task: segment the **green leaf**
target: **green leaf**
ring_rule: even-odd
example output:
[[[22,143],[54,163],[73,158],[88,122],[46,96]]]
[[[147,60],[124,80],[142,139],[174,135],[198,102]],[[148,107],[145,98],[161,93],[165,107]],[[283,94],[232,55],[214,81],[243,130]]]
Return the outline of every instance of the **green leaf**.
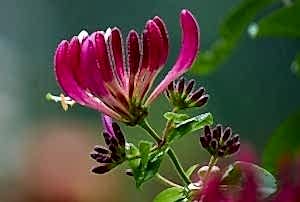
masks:
[[[175,123],[179,123],[188,119],[189,117],[190,116],[186,114],[182,114],[171,112],[166,112],[164,115],[165,118],[169,121],[173,121]]]
[[[188,177],[192,177],[191,176],[195,170],[199,167],[199,164],[196,164],[192,166],[186,171],[186,174]]]
[[[180,188],[174,187],[166,189],[165,190],[161,192],[155,197],[154,202],[176,202],[183,201],[185,199],[184,190]]]
[[[139,144],[139,149],[141,157],[140,164],[141,169],[145,169],[147,166],[147,165],[149,158],[149,154],[151,150],[152,143],[150,142],[145,141],[141,141]]]
[[[201,51],[197,59],[192,68],[192,72],[200,74],[208,74],[212,72],[230,56],[237,45],[237,44],[250,23],[252,22],[259,12],[274,2],[279,0],[245,0],[232,10],[221,25],[219,37],[211,46],[207,51]]]
[[[299,78],[300,76],[300,52],[298,53],[297,54],[293,62],[292,63],[291,68],[293,73],[295,73]]]
[[[212,113],[205,113],[192,118],[186,120],[181,122],[178,124],[171,130],[167,139],[167,141],[169,144],[173,142],[175,140],[182,137],[183,136],[195,131],[201,129],[206,125],[211,125],[213,122],[213,118],[211,114]]]
[[[139,156],[140,152],[139,154],[139,149],[133,144],[132,143],[128,143],[128,145],[126,147],[126,158],[129,159],[133,158],[137,156]],[[140,159],[136,159],[132,160],[128,160],[128,161],[129,166],[132,170],[134,174],[140,163]]]
[[[270,139],[268,142],[267,146],[265,148],[263,155],[263,165],[269,170],[274,173],[276,169],[278,161],[285,155],[294,155],[299,154],[300,150],[299,126],[300,120],[300,110],[293,114],[279,126],[279,128],[275,130]]]
[[[238,161],[233,164],[228,166],[228,167],[224,173],[221,182],[222,185],[237,186],[242,186],[244,175],[242,169],[246,167],[251,169],[252,171],[256,173],[258,178],[259,178],[259,185],[258,190],[261,194],[262,197],[265,198],[275,193],[277,189],[277,185],[276,180],[272,174],[263,168],[262,168],[257,165],[251,163]]]
[[[145,141],[141,141],[138,148],[133,145],[134,144],[129,144],[129,146],[126,154],[128,159],[133,158],[139,156],[139,158],[131,160],[128,160],[128,164],[131,169],[132,169],[134,178],[136,182],[136,186],[139,188],[141,185],[154,177],[158,171],[163,158],[168,149],[167,147],[163,147],[154,151],[155,152],[151,152],[152,144],[153,143]]]
[[[282,8],[278,9],[274,11],[270,14],[263,18],[255,25],[256,27],[253,32],[250,32],[250,35],[254,37],[290,37],[295,38],[300,37],[300,1],[294,1],[290,6],[286,6]]]

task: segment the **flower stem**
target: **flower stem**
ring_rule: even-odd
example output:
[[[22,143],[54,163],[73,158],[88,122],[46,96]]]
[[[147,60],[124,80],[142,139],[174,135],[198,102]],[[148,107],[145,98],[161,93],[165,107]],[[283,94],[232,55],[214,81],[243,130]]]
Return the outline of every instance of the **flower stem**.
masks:
[[[169,180],[158,173],[157,172],[156,176],[158,179],[168,186],[174,187],[183,188],[183,187]]]
[[[167,153],[168,153],[168,154],[174,165],[177,170],[178,173],[186,185],[189,185],[191,182],[189,178],[186,174],[176,155],[173,149],[171,148],[170,148]]]
[[[153,139],[155,139],[156,142],[159,143],[161,142],[161,139],[159,135],[157,135],[157,133],[155,131],[146,120],[143,120],[139,125],[148,132]]]
[[[167,153],[172,161],[179,175],[182,179],[186,185],[189,185],[191,182],[187,175],[186,175],[184,170],[179,161],[173,149],[171,148],[168,149]],[[159,145],[162,141],[160,137],[160,135],[159,137],[153,128],[152,128],[146,120],[144,120],[144,121],[140,123],[140,126],[148,132],[148,134],[150,134],[152,138],[156,140],[156,141]]]
[[[204,179],[204,181],[205,183],[208,179],[210,175],[211,169],[212,171],[213,166],[215,166],[218,160],[218,158],[213,155],[214,156],[211,156],[208,166],[208,170]]]

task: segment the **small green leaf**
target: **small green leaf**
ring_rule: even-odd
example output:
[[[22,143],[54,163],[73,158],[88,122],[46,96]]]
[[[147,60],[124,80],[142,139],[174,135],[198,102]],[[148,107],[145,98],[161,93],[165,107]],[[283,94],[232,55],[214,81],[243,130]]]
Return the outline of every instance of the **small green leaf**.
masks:
[[[141,157],[140,165],[142,169],[145,169],[147,165],[149,158],[149,154],[151,150],[152,143],[150,142],[144,141],[140,141],[139,145],[139,149]]]
[[[195,170],[199,167],[199,164],[196,164],[192,166],[186,171],[186,174],[188,177],[192,177],[191,176]]]
[[[186,114],[182,114],[171,112],[166,112],[164,115],[164,116],[167,120],[172,121],[175,123],[179,123],[188,119],[190,117]]]
[[[238,161],[233,164],[228,166],[228,167],[224,173],[221,182],[222,185],[226,185],[231,186],[231,185],[236,186],[242,186],[244,175],[242,169],[244,167],[250,168],[252,171],[256,173],[258,178],[259,178],[259,185],[258,189],[261,194],[262,197],[265,198],[275,193],[277,189],[277,185],[276,180],[272,174],[263,168],[262,168],[257,165],[251,163]]]
[[[300,1],[294,1],[290,6],[286,6],[282,8],[278,9],[274,11],[270,14],[260,20],[257,24],[257,31],[252,35],[250,36],[257,37],[270,37],[268,36],[277,37],[286,37],[299,38],[300,36]]]
[[[167,141],[169,144],[175,140],[187,134],[203,128],[206,125],[211,125],[213,122],[213,118],[211,114],[212,113],[205,113],[192,118],[186,120],[181,122],[175,126],[175,128],[171,130],[169,135],[167,139]]]
[[[185,199],[184,190],[180,188],[174,187],[166,189],[165,190],[161,192],[155,197],[154,202],[176,202],[183,201]]]
[[[129,142],[127,146],[126,144],[126,158],[129,159],[133,158],[139,155],[139,150],[134,144],[130,143]],[[135,160],[130,160],[128,161],[129,167],[133,170],[134,174],[135,172],[138,167],[140,163],[140,159],[133,159]]]
[[[154,177],[158,171],[163,158],[168,149],[168,147],[163,147],[152,152],[151,150],[152,146],[152,143],[150,142],[145,141],[141,141],[138,148],[133,145],[134,144],[129,144],[129,146],[127,146],[126,154],[128,159],[129,159],[134,158],[138,156],[140,158],[129,160],[128,160],[128,164],[131,169],[132,169],[134,178],[136,182],[136,186],[139,188],[141,185]]]
[[[263,153],[263,160],[262,160],[264,167],[265,167],[272,172],[275,173],[278,161],[285,155],[295,155],[299,154],[300,150],[299,126],[300,120],[300,110],[297,111],[297,112],[293,114],[279,126],[279,128],[275,130],[270,139]]]

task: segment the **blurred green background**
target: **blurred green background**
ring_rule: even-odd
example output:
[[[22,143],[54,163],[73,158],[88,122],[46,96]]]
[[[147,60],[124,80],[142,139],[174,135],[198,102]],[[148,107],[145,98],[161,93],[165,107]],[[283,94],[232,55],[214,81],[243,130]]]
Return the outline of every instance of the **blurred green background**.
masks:
[[[0,201],[6,202],[23,201],[149,201],[163,188],[156,181],[149,183],[140,190],[135,190],[134,181],[122,173],[123,169],[115,170],[106,176],[94,176],[88,172],[93,162],[87,157],[94,144],[101,144],[99,113],[77,106],[64,113],[60,105],[47,102],[44,95],[48,92],[60,94],[53,72],[53,54],[58,43],[63,39],[68,39],[85,29],[89,32],[104,30],[108,27],[119,26],[125,35],[132,28],[141,31],[146,21],[157,14],[166,21],[171,43],[171,49],[168,63],[161,76],[171,67],[176,58],[180,44],[179,12],[184,8],[190,9],[197,19],[201,29],[201,50],[207,50],[211,44],[218,36],[218,27],[228,12],[242,0],[193,0],[189,1],[161,0],[102,1],[56,0],[0,0],[0,108]],[[300,80],[291,72],[290,65],[300,47],[300,41],[282,39],[268,38],[253,40],[245,32],[240,42],[230,57],[213,72],[207,75],[189,73],[187,77],[195,79],[206,88],[211,97],[207,106],[200,111],[213,113],[215,122],[230,126],[241,135],[241,140],[255,147],[256,153],[260,156],[269,136],[283,120],[299,108],[300,99],[299,90]],[[198,145],[198,136],[195,134],[185,138],[175,148],[185,167],[197,163],[207,161],[207,156]],[[164,121],[161,115],[170,109],[163,95],[151,108],[150,121],[158,130],[163,127]],[[136,141],[144,136],[143,130],[133,130],[124,126],[129,141]],[[169,171],[170,163],[166,160],[161,171],[175,178],[175,174]]]

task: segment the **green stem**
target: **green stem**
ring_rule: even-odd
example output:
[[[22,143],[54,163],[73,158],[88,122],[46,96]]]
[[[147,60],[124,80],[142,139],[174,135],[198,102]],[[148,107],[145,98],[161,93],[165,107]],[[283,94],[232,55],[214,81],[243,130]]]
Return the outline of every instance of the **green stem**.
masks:
[[[168,186],[174,187],[183,188],[183,187],[169,180],[158,173],[157,172],[156,176],[158,179]]]
[[[159,137],[155,131],[149,124],[146,120],[143,120],[139,125],[148,132],[153,139],[155,139],[156,142],[159,143],[161,142],[161,138]]]
[[[179,161],[173,149],[171,148],[170,148],[167,153],[172,161],[179,175],[182,179],[186,185],[189,185],[191,182],[187,175],[186,175],[184,170]],[[144,121],[140,123],[140,126],[144,129],[150,134],[153,139],[155,139],[158,144],[160,144],[162,141],[160,137],[159,137],[155,131],[149,124],[145,119]]]
[[[211,156],[208,166],[209,167],[205,177],[204,180],[205,183],[208,179],[210,175],[211,169],[212,171],[213,166],[215,166],[218,160],[218,158],[214,156]]]
[[[173,149],[171,148],[170,148],[167,153],[168,153],[168,154],[174,165],[177,170],[178,173],[186,185],[189,185],[191,182],[189,178],[186,174],[176,155]]]

